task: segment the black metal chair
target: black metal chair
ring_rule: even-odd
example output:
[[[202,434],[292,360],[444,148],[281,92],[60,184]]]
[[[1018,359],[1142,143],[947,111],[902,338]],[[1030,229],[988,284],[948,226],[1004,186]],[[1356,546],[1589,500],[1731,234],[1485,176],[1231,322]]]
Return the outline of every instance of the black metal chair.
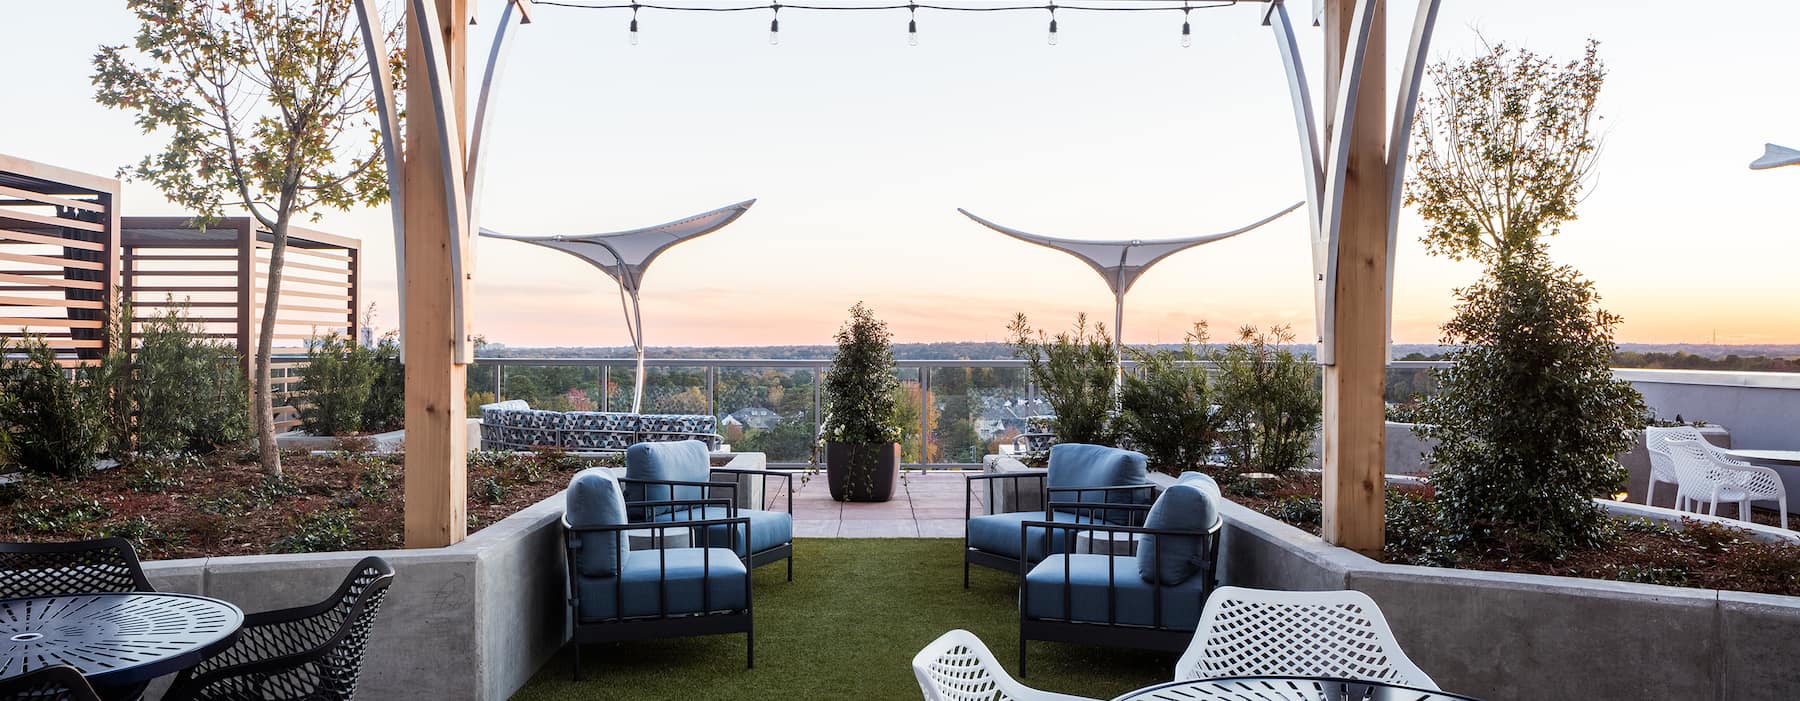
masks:
[[[145,576],[132,544],[123,538],[106,538],[94,540],[47,543],[0,543],[0,598],[40,597],[84,593],[118,593],[155,591]]]
[[[19,675],[0,679],[0,701],[102,701],[75,666],[58,665],[43,668]]]
[[[218,655],[180,674],[164,698],[171,701],[264,699],[346,700],[354,698],[366,647],[377,613],[395,574],[391,566],[379,557],[368,557],[358,562],[335,593],[319,604],[247,615],[235,643]]]

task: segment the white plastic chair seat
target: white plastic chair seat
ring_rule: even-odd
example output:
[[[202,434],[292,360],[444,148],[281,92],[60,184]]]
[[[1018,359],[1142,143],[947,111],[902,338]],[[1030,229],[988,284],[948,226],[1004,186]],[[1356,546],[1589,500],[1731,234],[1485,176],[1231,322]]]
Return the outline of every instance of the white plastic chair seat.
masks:
[[[913,658],[912,666],[925,701],[1097,701],[1089,698],[1043,691],[1024,686],[1012,678],[979,638],[966,630],[956,629],[946,633],[927,645]]]
[[[1770,468],[1745,464],[1739,461],[1726,461],[1717,455],[1717,451],[1704,441],[1668,439],[1662,445],[1677,473],[1679,488],[1678,499],[1709,503],[1711,515],[1716,515],[1720,502],[1736,502],[1739,506],[1739,520],[1750,521],[1749,508],[1753,500],[1777,500],[1781,517],[1781,528],[1787,529],[1786,489],[1779,473]]]
[[[1367,595],[1356,591],[1295,592],[1262,590],[1227,586],[1219,588],[1206,602],[1192,643],[1177,663],[1174,679],[1178,681],[1239,676],[1290,676],[1321,677],[1393,683],[1421,689],[1438,690],[1437,684],[1404,654],[1378,606]]]

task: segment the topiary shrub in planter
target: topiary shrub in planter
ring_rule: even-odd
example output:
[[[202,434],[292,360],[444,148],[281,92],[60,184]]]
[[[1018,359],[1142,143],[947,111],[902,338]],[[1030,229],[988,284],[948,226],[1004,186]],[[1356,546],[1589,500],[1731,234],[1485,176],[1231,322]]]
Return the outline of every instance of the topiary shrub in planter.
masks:
[[[1312,456],[1311,442],[1322,423],[1322,398],[1317,367],[1307,355],[1297,353],[1292,349],[1293,333],[1285,325],[1262,331],[1247,325],[1239,330],[1239,343],[1216,349],[1211,355],[1218,373],[1213,385],[1213,397],[1219,406],[1220,442],[1226,454],[1228,466],[1236,472],[1263,472],[1281,475],[1305,466]]]
[[[55,352],[39,336],[29,336],[20,343],[11,343],[0,337],[0,430],[10,433],[6,455],[27,472],[66,477],[89,473],[108,438],[104,390],[91,368],[65,369],[59,365]]]
[[[1117,432],[1112,420],[1114,387],[1117,380],[1118,356],[1103,324],[1089,325],[1085,314],[1078,315],[1074,329],[1051,338],[1042,331],[1033,329],[1024,314],[1020,313],[1009,326],[1015,358],[1026,361],[1031,381],[1052,409],[1051,428],[1058,442],[1114,445],[1117,441]]]
[[[1207,340],[1205,323],[1197,323],[1181,350],[1127,351],[1137,363],[1138,372],[1127,375],[1121,389],[1120,410],[1117,422],[1121,436],[1146,455],[1150,468],[1172,475],[1203,466],[1211,452],[1215,430],[1208,394],[1208,371],[1201,362],[1201,351],[1197,348]]]
[[[824,385],[826,458],[828,483],[834,501],[888,501],[899,475],[900,428],[895,425],[898,381],[890,334],[885,323],[876,319],[870,309],[860,302],[850,308],[851,318],[836,333],[837,351]]]

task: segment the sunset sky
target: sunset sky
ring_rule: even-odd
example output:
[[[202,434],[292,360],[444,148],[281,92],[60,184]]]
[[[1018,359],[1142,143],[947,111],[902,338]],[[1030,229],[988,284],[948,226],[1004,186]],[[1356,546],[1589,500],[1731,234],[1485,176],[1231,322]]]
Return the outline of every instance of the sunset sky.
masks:
[[[1253,4],[1194,12],[1194,47],[1179,47],[1179,13],[1059,13],[1061,44],[1047,46],[1043,13],[919,13],[921,45],[906,45],[906,13],[782,12],[780,46],[767,43],[768,13],[642,13],[642,45],[627,44],[627,13],[545,7],[517,38],[492,137],[482,225],[514,233],[595,232],[651,225],[753,197],[760,202],[737,223],[659,258],[644,285],[646,339],[652,345],[826,344],[852,303],[865,299],[903,341],[999,340],[1015,311],[1057,328],[1081,311],[1111,321],[1111,296],[1099,278],[1073,257],[1004,238],[957,215],[957,206],[1026,231],[1081,238],[1163,238],[1238,228],[1302,199],[1298,151],[1276,46]],[[1800,4],[1767,2],[1716,9],[1672,0],[1446,0],[1433,53],[1438,59],[1479,53],[1483,37],[1570,59],[1594,36],[1611,71],[1602,99],[1606,145],[1589,198],[1551,250],[1595,280],[1608,308],[1623,315],[1622,341],[1800,344],[1799,168],[1754,173],[1746,167],[1768,140],[1800,147]],[[92,99],[90,56],[101,43],[129,43],[135,22],[120,0],[9,1],[0,36],[11,104],[0,112],[0,153],[108,175],[162,144]],[[1287,322],[1308,339],[1313,317],[1305,228],[1297,215],[1249,234],[1174,256],[1143,278],[1128,300],[1127,342],[1176,342],[1196,318],[1220,328]],[[480,242],[475,330],[510,345],[626,345],[611,280],[565,255],[512,242]],[[1473,281],[1477,268],[1427,256],[1418,240],[1422,223],[1408,213],[1398,251],[1395,341],[1432,342],[1451,310],[1451,289]],[[395,324],[391,229],[385,209],[327,213],[317,228],[364,240],[366,297],[378,303],[378,326]],[[147,185],[126,184],[126,214],[180,214]],[[1397,58],[1414,3],[1396,0],[1389,11]],[[1321,32],[1305,26],[1300,37],[1317,80]],[[488,0],[476,43],[483,50],[501,3]]]

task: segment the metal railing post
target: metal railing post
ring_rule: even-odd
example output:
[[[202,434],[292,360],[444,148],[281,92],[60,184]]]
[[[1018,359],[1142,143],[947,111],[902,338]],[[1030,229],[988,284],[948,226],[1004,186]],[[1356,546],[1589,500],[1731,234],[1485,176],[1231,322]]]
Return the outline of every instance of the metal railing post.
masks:
[[[504,366],[499,364],[494,364],[494,372],[495,402],[504,401],[504,388],[503,386],[504,376],[503,372]]]
[[[920,463],[927,465],[932,463],[930,417],[933,407],[930,389],[930,368],[925,365],[920,365],[921,409],[921,446]]]
[[[715,399],[716,367],[711,365],[704,367],[705,372],[706,394],[708,413],[716,417],[718,414]]]
[[[610,412],[610,365],[602,363],[600,367],[601,369],[601,377],[599,385],[599,389],[601,396],[601,412]]]

